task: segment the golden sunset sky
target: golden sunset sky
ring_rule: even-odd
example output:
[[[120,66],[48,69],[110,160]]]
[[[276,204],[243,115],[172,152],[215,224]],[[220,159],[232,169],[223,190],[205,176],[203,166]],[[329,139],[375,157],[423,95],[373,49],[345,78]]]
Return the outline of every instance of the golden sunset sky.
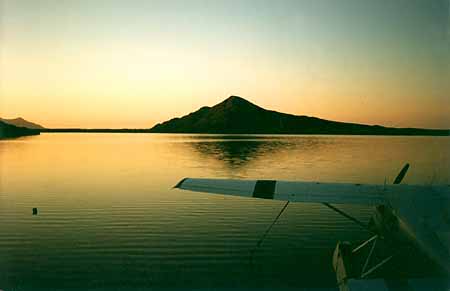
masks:
[[[187,0],[179,1],[29,0],[0,0],[0,117],[11,118],[20,116],[48,127],[109,127],[148,128],[159,122],[194,111],[205,105],[211,106],[232,95],[238,95],[265,108],[294,114],[314,116],[333,120],[404,127],[450,128],[450,9],[448,0],[414,1],[393,0],[367,1],[360,0],[318,1],[221,1],[217,0],[203,1]]]

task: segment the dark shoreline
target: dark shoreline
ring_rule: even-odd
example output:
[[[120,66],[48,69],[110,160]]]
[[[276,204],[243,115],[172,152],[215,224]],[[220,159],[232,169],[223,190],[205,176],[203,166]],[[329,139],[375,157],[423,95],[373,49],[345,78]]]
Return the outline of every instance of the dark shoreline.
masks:
[[[78,133],[149,133],[152,132],[148,129],[100,129],[102,128],[97,129],[93,129],[73,128],[44,128],[46,129],[41,129],[38,131],[43,132],[65,133],[75,132]]]
[[[372,131],[358,131],[352,132],[338,131],[334,132],[316,131],[290,132],[167,132],[157,131],[150,129],[94,129],[72,128],[55,128],[51,129],[41,129],[40,132],[61,133],[151,133],[174,134],[237,134],[235,135],[244,134],[280,135],[355,135],[388,136],[450,136],[450,130],[431,129],[399,128],[390,128],[376,129]]]

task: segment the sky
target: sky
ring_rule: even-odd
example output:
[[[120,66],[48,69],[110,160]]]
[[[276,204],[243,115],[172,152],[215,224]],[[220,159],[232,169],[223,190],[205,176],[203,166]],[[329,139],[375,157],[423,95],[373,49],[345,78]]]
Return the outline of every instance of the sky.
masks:
[[[0,0],[0,117],[7,118],[21,117],[48,127],[126,128],[148,128],[159,122],[194,111],[203,106],[211,106],[232,95],[238,95],[262,107],[288,113],[313,116],[333,120],[404,127],[450,128],[450,0],[349,0],[331,1],[315,0],[277,1],[253,0],[166,1],[64,0]]]

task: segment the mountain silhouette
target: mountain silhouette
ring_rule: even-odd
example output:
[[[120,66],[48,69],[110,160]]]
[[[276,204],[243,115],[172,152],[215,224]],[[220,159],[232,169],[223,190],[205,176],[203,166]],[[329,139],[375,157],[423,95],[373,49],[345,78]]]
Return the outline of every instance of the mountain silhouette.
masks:
[[[370,135],[449,135],[449,130],[426,129],[410,128],[392,128],[375,125],[369,125],[331,121],[314,117],[293,115],[265,109],[254,104],[238,96],[231,96],[222,102],[212,107],[203,107],[198,110],[180,118],[175,118],[156,125],[150,129],[151,132],[166,133],[209,133],[232,134],[333,134]]]
[[[39,135],[40,131],[37,129],[31,129],[23,127],[19,127],[0,121],[0,139],[3,138],[10,138],[23,136],[32,135]]]
[[[19,127],[23,127],[31,129],[44,129],[44,127],[40,125],[26,120],[20,117],[12,119],[6,119],[0,118],[0,122],[1,121],[5,123]]]

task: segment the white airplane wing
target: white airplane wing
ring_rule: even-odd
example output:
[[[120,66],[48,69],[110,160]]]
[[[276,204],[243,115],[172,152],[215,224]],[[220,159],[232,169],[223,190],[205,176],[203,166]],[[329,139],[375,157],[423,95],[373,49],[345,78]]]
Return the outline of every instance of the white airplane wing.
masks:
[[[219,179],[185,178],[178,183],[174,188],[199,192],[255,198],[260,198],[296,202],[326,203],[343,204],[374,205],[386,204],[390,204],[392,197],[401,197],[406,200],[410,197],[427,195],[430,191],[437,192],[442,192],[448,195],[449,187],[445,185],[443,186],[409,185],[405,184],[388,185],[366,184],[344,183],[331,183],[275,180],[249,180],[227,179]]]
[[[363,184],[337,183],[304,182],[292,181],[258,180],[213,179],[185,178],[178,183],[174,188],[199,192],[246,197],[269,199],[296,202],[334,203],[343,204],[377,205],[386,203],[385,194],[391,188],[404,188],[404,186],[397,185],[391,186]]]

